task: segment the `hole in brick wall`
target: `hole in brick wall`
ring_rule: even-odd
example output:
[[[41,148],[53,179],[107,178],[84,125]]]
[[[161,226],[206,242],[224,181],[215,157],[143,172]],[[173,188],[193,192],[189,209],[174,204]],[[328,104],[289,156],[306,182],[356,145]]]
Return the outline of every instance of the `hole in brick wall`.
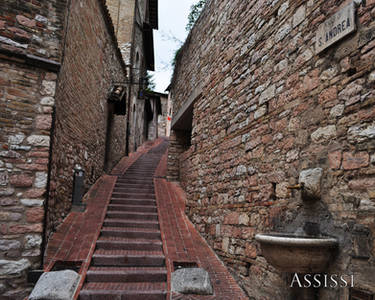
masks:
[[[183,268],[198,268],[198,266],[196,262],[175,262],[177,261],[173,262],[173,266],[174,270],[182,269]]]
[[[353,288],[352,289],[351,287],[350,292],[349,300],[374,300],[374,296],[372,293],[365,291]]]
[[[271,200],[276,200],[276,188],[277,184],[276,183],[272,183],[272,188],[273,186],[271,197],[270,195]]]
[[[81,261],[56,261],[52,269],[52,271],[53,271],[72,270],[78,273],[79,273],[82,263]]]
[[[248,277],[250,274],[250,269],[252,265],[251,263],[246,263],[246,275],[244,276]]]
[[[351,68],[347,71],[347,75],[350,76],[352,76],[357,73],[357,69],[355,68]]]

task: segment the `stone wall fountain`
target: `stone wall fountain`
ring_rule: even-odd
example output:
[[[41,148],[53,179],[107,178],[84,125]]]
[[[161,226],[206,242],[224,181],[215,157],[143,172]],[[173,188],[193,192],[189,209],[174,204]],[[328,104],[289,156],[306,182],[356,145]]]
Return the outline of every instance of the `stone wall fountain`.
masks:
[[[293,274],[298,274],[299,278],[303,278],[307,274],[316,274],[323,273],[327,270],[329,263],[333,260],[338,248],[338,239],[329,236],[321,231],[318,220],[321,215],[318,208],[321,197],[321,180],[323,172],[322,168],[315,168],[302,171],[299,177],[299,184],[288,188],[299,189],[303,201],[304,209],[302,225],[293,230],[293,226],[283,228],[283,232],[256,234],[255,239],[259,242],[262,252],[262,254],[269,263],[281,271]],[[307,288],[295,288],[292,292],[294,299],[303,300],[314,300],[318,299],[316,295],[317,289],[312,286]],[[301,215],[298,221],[301,224]]]

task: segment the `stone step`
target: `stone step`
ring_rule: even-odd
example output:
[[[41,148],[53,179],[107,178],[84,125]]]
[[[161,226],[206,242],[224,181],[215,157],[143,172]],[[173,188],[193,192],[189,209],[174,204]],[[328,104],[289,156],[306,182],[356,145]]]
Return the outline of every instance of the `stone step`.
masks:
[[[135,212],[107,211],[106,218],[124,219],[133,220],[149,220],[156,221],[158,220],[158,216],[157,213],[147,213]]]
[[[144,206],[156,206],[156,202],[155,200],[139,199],[128,199],[114,198],[116,199],[112,199],[110,203],[112,205],[127,205]]]
[[[167,290],[166,283],[145,282],[125,283],[119,283],[101,282],[99,283],[86,283],[80,293],[80,300],[108,300],[110,299],[117,300],[166,300]]]
[[[165,258],[162,251],[145,251],[123,250],[111,250],[97,249],[94,254],[92,260],[92,266],[111,266],[144,267],[165,267]]]
[[[136,212],[151,213],[155,213],[158,211],[157,210],[156,206],[138,205],[132,205],[114,204],[109,204],[108,207],[108,211],[117,211]]]
[[[103,227],[101,231],[101,236],[110,236],[126,238],[131,238],[136,239],[134,238],[151,239],[161,239],[160,231],[158,229],[142,228],[133,228],[113,227]]]
[[[87,273],[87,277],[86,278],[87,282],[162,282],[167,280],[167,272],[166,268],[154,267],[155,268],[135,267],[127,267],[129,268],[121,267],[91,267]]]
[[[110,227],[121,227],[140,228],[150,228],[159,229],[159,224],[157,220],[144,220],[126,219],[122,219],[108,218],[104,220],[104,222],[103,226]]]
[[[130,238],[124,238],[112,236],[102,236],[96,243],[96,249],[115,250],[130,250],[143,251],[141,250],[148,251],[162,251],[162,243],[160,239],[154,239]]]

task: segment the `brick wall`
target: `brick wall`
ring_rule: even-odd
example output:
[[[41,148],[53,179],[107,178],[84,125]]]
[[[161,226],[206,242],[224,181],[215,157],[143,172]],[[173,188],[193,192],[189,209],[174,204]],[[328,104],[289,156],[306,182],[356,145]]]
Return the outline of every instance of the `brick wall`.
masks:
[[[374,132],[375,70],[375,1],[368,1],[365,7],[358,8],[356,13],[357,31],[318,55],[315,54],[315,34],[319,25],[349,1],[223,1],[211,0],[189,36],[178,59],[171,89],[175,115],[198,86],[203,83],[203,93],[194,104],[192,146],[182,154],[178,154],[183,148],[176,138],[176,132],[172,132],[169,153],[169,178],[173,180],[178,176],[188,195],[187,212],[197,227],[231,270],[248,294],[255,299],[287,299],[289,294],[288,281],[284,275],[267,264],[254,237],[255,233],[271,231],[295,232],[301,229],[306,221],[318,223],[322,232],[337,237],[340,243],[340,252],[327,272],[331,274],[355,274],[357,288],[374,292],[374,270],[375,198],[374,194],[375,154]],[[322,199],[310,208],[301,200],[301,193],[287,188],[297,183],[300,171],[312,168],[323,168]],[[348,289],[319,289],[319,299],[347,299]]]
[[[52,160],[50,194],[50,199],[48,205],[48,231],[54,230],[70,210],[71,205],[73,174],[74,165],[78,164],[82,166],[85,172],[85,182],[87,188],[96,181],[104,169],[109,170],[125,155],[126,125],[126,116],[113,115],[107,103],[109,92],[114,82],[125,82],[122,59],[116,45],[112,40],[113,36],[108,25],[109,17],[103,9],[101,1],[95,0],[86,0],[84,1],[73,1],[70,10],[63,64],[60,72],[56,97],[56,117],[52,149]],[[106,155],[106,144],[109,151]]]

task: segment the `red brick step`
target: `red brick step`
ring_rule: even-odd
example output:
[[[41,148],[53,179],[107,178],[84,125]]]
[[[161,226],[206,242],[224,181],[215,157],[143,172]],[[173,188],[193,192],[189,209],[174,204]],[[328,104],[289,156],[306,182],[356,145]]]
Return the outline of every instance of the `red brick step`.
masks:
[[[140,206],[138,205],[152,206],[156,206],[156,201],[152,200],[144,199],[125,199],[117,198],[111,200],[111,204],[129,205],[133,205]]]
[[[131,205],[115,204],[111,204],[109,205],[108,206],[108,211],[117,211],[136,212],[151,213],[155,213],[158,211],[157,210],[156,206],[136,205]]]
[[[132,239],[110,236],[103,236],[98,240],[96,245],[97,249],[116,250],[136,250],[143,251],[141,250],[148,251],[162,251],[162,244],[161,240],[157,239],[148,239],[136,238]]]
[[[108,218],[104,220],[104,224],[103,225],[107,227],[122,227],[143,228],[150,228],[159,229],[159,224],[157,220],[144,220],[126,219],[122,218],[120,219],[112,218]]]
[[[165,268],[159,268],[157,267],[153,268],[131,267],[127,268],[111,267],[91,267],[87,274],[87,281],[90,282],[162,282],[167,280],[167,272]]]
[[[153,239],[160,239],[160,231],[156,229],[144,228],[132,228],[112,227],[103,227],[101,231],[101,236],[113,236],[127,238],[134,238]]]
[[[115,192],[115,190],[112,194],[112,198],[115,199],[115,198],[130,199],[155,199],[155,194],[153,193],[123,193]]]
[[[166,283],[151,283],[147,282],[137,283],[89,283],[85,284],[84,289],[80,293],[80,300],[107,300],[111,299],[116,300],[166,300]]]
[[[108,211],[107,214],[107,218],[125,219],[140,220],[158,220],[158,215],[155,213],[151,213],[131,212],[124,212],[112,211]]]
[[[93,258],[93,266],[123,266],[134,267],[139,266],[146,267],[150,267],[154,266],[159,267],[163,267],[165,264],[165,257],[161,251],[138,251],[116,250],[107,250],[99,249],[94,252]]]

